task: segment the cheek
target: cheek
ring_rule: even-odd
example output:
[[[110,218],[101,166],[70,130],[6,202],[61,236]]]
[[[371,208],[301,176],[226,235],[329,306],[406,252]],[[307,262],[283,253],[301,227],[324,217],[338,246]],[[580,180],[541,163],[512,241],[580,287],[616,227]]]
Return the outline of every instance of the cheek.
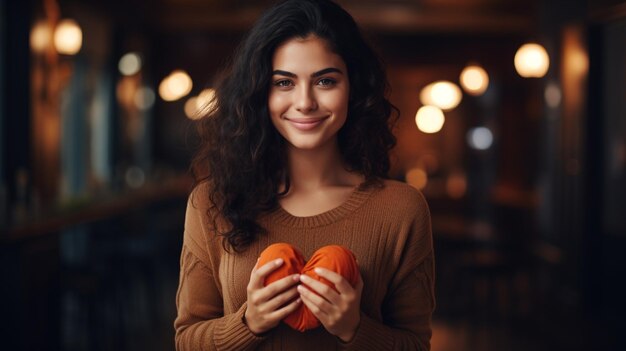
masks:
[[[282,126],[280,122],[281,118],[285,111],[284,102],[284,98],[282,98],[276,94],[270,94],[268,98],[268,110],[271,122],[278,131],[283,134],[282,130]]]
[[[268,107],[270,114],[272,118],[279,118],[282,113],[284,113],[285,105],[285,98],[280,95],[281,94],[274,93],[270,93],[268,99]]]
[[[348,92],[342,92],[339,94],[333,94],[328,96],[325,103],[328,108],[334,111],[335,114],[343,119],[345,119],[347,115],[348,109]]]
[[[270,93],[268,97],[268,109],[271,117],[274,118],[275,111],[277,110],[277,98],[275,94]]]

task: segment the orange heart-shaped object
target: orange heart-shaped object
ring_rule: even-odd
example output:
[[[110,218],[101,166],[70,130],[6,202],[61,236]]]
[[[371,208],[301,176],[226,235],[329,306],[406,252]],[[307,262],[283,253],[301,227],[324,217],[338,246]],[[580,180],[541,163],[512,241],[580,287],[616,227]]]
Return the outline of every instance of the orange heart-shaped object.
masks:
[[[269,246],[262,252],[257,266],[259,267],[275,259],[280,258],[284,260],[283,264],[267,276],[264,282],[265,286],[284,277],[294,274],[304,274],[325,284],[336,290],[334,284],[316,274],[314,269],[318,267],[327,269],[336,272],[342,276],[354,287],[358,283],[359,271],[354,254],[350,250],[338,245],[333,245],[325,246],[317,250],[312,256],[310,260],[306,262],[303,255],[298,249],[287,243],[277,243]],[[292,328],[301,331],[315,328],[319,326],[320,322],[303,303],[298,309],[286,317],[283,321]]]

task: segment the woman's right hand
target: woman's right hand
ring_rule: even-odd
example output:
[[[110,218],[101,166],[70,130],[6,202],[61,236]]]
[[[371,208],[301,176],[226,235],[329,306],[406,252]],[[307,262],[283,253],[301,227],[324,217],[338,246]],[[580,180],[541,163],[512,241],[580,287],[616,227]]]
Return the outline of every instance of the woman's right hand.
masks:
[[[266,276],[283,264],[283,259],[276,259],[260,267],[256,267],[252,270],[247,290],[247,307],[244,317],[246,323],[249,329],[255,334],[260,334],[264,333],[278,325],[280,321],[296,310],[302,303],[300,298],[294,299],[299,294],[295,285],[300,281],[299,274],[290,275],[265,286],[264,283]],[[295,300],[287,304],[290,300]]]

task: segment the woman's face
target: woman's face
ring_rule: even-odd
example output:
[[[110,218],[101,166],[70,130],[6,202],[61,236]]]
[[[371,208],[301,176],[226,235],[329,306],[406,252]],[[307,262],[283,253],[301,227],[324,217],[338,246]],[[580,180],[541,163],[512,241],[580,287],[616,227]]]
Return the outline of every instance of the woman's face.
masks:
[[[294,38],[287,41],[277,48],[273,55],[272,64],[273,70],[269,92],[268,105],[272,122],[281,135],[288,141],[291,147],[310,150],[316,149],[335,143],[338,130],[343,126],[347,117],[349,93],[349,78],[345,63],[341,57],[329,49],[326,41],[311,35],[304,39]]]

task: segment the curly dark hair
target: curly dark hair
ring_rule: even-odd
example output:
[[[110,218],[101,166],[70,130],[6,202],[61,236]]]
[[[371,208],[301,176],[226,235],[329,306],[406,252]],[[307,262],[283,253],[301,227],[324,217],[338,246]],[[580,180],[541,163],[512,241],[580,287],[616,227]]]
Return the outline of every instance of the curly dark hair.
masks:
[[[223,244],[225,249],[243,250],[259,235],[267,231],[256,222],[259,215],[277,208],[280,196],[286,194],[289,188],[285,141],[272,124],[268,109],[268,97],[272,73],[272,59],[275,49],[287,40],[314,35],[328,42],[331,49],[343,59],[348,70],[350,93],[347,120],[338,133],[338,143],[343,160],[349,170],[361,173],[365,179],[364,187],[380,184],[380,179],[386,178],[390,165],[388,152],[397,142],[390,129],[398,116],[398,110],[387,100],[388,85],[382,63],[363,38],[353,18],[337,4],[323,0],[287,0],[272,7],[263,14],[237,49],[216,90],[215,104],[198,123],[200,147],[190,166],[196,185],[205,181],[209,182],[209,197],[213,207],[209,210],[214,222],[220,216],[228,225],[217,232],[224,237]],[[286,184],[286,189],[280,194],[279,184]]]

